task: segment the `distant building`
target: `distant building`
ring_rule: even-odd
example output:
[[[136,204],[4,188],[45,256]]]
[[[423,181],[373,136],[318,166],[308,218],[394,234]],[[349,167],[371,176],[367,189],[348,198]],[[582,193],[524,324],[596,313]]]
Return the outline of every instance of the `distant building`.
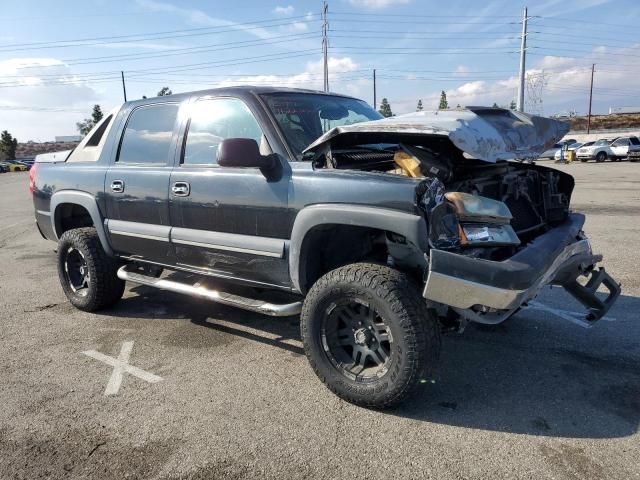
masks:
[[[609,110],[609,114],[633,114],[640,113],[640,106],[636,107],[610,107]]]
[[[66,136],[55,136],[55,143],[74,142],[78,142],[82,140],[82,136],[78,135],[70,135]]]

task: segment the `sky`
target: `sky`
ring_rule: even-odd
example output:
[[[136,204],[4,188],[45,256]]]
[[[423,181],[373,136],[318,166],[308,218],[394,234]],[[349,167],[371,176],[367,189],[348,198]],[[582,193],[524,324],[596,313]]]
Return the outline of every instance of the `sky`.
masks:
[[[237,84],[270,85],[322,89],[321,0],[263,0],[93,0],[54,2],[46,0],[5,1],[0,16],[0,130],[7,129],[21,141],[52,141],[54,136],[77,134],[76,123],[89,115],[93,104],[99,104],[106,113],[124,101],[120,73],[124,72],[128,100],[154,96],[165,85],[176,93]],[[508,105],[517,95],[521,25],[523,3],[506,0],[467,1],[403,0],[328,0],[330,90],[373,102],[372,69],[376,69],[378,103],[386,96],[395,115],[414,111],[420,98],[426,110],[437,109],[441,90],[446,92],[450,107],[470,105]],[[592,64],[596,63],[594,77],[593,113],[604,114],[612,107],[640,106],[640,33],[637,27],[640,11],[638,0],[530,0],[528,6],[526,110],[546,115],[587,112]]]

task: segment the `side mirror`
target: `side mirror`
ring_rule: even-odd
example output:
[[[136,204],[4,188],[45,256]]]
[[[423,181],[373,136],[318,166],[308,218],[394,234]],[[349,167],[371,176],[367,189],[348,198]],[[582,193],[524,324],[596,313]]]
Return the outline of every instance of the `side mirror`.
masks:
[[[258,144],[254,139],[244,138],[230,138],[222,141],[219,145],[217,158],[219,166],[233,167],[258,168],[262,170],[268,170],[274,167],[275,162],[272,156],[261,155]]]

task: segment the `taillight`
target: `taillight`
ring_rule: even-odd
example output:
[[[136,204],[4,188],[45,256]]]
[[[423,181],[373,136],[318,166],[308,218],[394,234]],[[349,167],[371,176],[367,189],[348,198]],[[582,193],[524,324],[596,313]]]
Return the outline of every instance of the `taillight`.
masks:
[[[31,168],[30,170],[29,177],[29,190],[30,194],[33,194],[35,187],[35,177],[38,163],[34,163]]]

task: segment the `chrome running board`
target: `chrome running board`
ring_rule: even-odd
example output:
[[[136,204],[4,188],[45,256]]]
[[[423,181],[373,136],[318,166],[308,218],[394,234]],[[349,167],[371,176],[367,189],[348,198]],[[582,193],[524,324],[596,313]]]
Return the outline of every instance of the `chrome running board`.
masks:
[[[247,310],[271,316],[281,317],[297,315],[301,312],[302,305],[301,301],[285,304],[275,304],[259,300],[244,297],[212,289],[198,282],[192,284],[180,282],[164,278],[158,278],[127,270],[126,264],[118,270],[117,275],[119,279],[160,289],[188,295]]]

